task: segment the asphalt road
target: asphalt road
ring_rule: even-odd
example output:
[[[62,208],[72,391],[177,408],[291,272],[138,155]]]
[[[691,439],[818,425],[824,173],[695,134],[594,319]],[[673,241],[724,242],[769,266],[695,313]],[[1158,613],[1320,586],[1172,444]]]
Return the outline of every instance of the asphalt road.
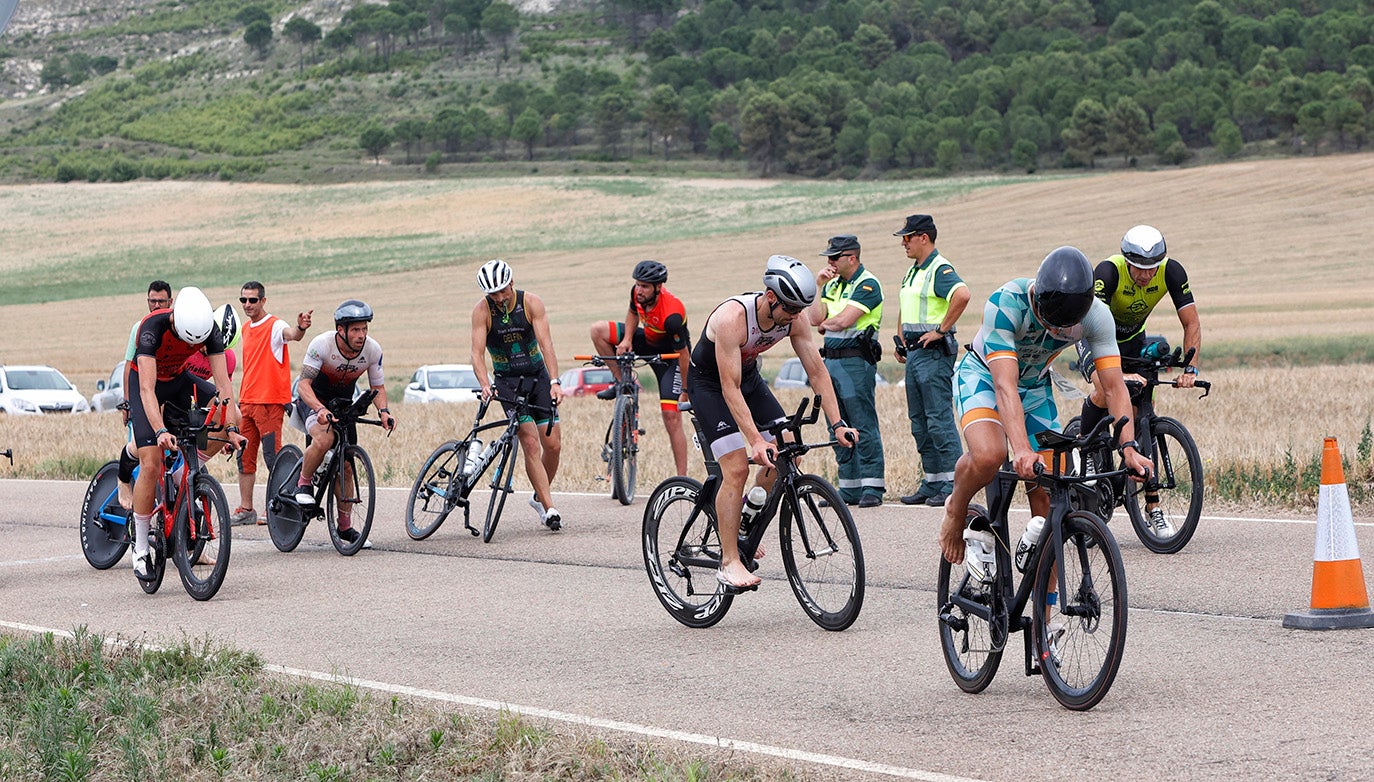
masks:
[[[1112,692],[1093,712],[1073,713],[1058,707],[1040,679],[1023,676],[1019,653],[1009,654],[991,688],[976,697],[959,692],[945,669],[935,630],[936,510],[897,505],[856,512],[868,569],[867,597],[859,621],[842,634],[821,631],[803,615],[774,560],[765,560],[761,590],[738,598],[726,619],[708,631],[683,628],[661,609],[644,574],[638,536],[643,500],[627,508],[604,497],[559,495],[565,531],[546,532],[522,501],[511,503],[492,543],[483,544],[452,521],[424,543],[409,541],[402,526],[404,491],[384,490],[373,535],[374,548],[348,560],[337,555],[318,524],[291,555],[274,550],[264,527],[236,528],[229,577],[216,599],[200,604],[186,596],[173,570],[158,595],[142,595],[126,563],[99,573],[81,556],[76,527],[84,483],[7,480],[0,482],[0,618],[8,627],[77,628],[155,642],[211,633],[280,666],[330,673],[447,696],[459,703],[500,703],[562,718],[623,723],[638,732],[716,737],[774,754],[791,753],[819,776],[1012,779],[1364,779],[1374,767],[1374,631],[1308,632],[1282,629],[1282,616],[1309,604],[1315,526],[1311,519],[1206,518],[1190,547],[1172,558],[1151,554],[1139,544],[1122,514],[1111,524],[1123,547],[1131,605],[1127,650]],[[1374,523],[1356,519],[1361,550],[1374,553]]]

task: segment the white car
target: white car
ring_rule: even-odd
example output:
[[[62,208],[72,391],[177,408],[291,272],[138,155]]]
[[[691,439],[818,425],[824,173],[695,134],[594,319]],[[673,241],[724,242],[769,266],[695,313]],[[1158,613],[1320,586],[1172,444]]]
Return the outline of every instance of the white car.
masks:
[[[97,393],[91,397],[90,404],[93,411],[98,412],[112,412],[116,410],[118,405],[124,401],[123,385],[123,377],[126,362],[120,360],[115,367],[108,380],[97,381],[96,387]]]
[[[87,400],[60,372],[49,366],[10,366],[0,366],[0,412],[11,414],[69,413],[84,413],[91,410]]]
[[[480,383],[471,365],[463,364],[437,364],[421,366],[411,377],[404,392],[404,401],[408,403],[451,402],[477,401],[480,397]]]
[[[786,360],[782,365],[773,383],[773,388],[804,388],[809,386],[809,380],[806,372],[799,358],[792,357]],[[889,385],[888,381],[875,369],[875,384],[879,386]]]

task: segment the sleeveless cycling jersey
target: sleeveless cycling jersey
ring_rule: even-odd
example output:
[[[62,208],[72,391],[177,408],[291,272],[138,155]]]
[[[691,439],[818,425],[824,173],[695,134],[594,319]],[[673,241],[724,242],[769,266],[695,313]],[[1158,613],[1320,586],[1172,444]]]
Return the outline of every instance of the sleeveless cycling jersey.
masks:
[[[1007,283],[992,294],[985,305],[983,323],[970,349],[973,356],[986,365],[997,360],[1016,359],[1020,368],[1018,383],[1023,387],[1031,387],[1045,383],[1051,363],[1065,348],[1084,338],[1091,346],[1096,367],[1120,366],[1120,356],[1114,335],[1114,325],[1111,312],[1106,304],[1096,299],[1082,322],[1068,329],[1050,329],[1037,318],[1032,309],[1029,290],[1032,279],[1020,278]]]
[[[486,346],[491,356],[495,375],[532,376],[543,370],[544,364],[533,326],[528,318],[525,307],[525,291],[516,289],[514,305],[508,313],[487,297],[486,301],[491,321],[486,340]]]
[[[284,334],[288,323],[272,315],[265,315],[256,323],[245,323],[241,329],[245,369],[240,390],[240,402],[246,404],[284,404],[290,401],[290,357]]]
[[[685,307],[679,299],[661,286],[658,295],[652,306],[647,309],[636,300],[632,290],[631,295],[631,305],[637,314],[647,342],[656,352],[671,352],[684,349],[689,342],[689,333],[686,319]]]
[[[336,331],[315,336],[307,348],[302,367],[316,370],[318,374],[311,380],[311,387],[321,402],[341,398],[348,399],[352,398],[357,379],[366,372],[369,386],[380,386],[384,384],[384,375],[382,367],[382,350],[377,342],[369,336],[361,352],[355,356],[346,356],[340,349]]]
[[[1144,332],[1146,319],[1167,292],[1176,310],[1194,304],[1187,275],[1181,264],[1170,258],[1154,270],[1154,274],[1144,286],[1136,286],[1128,271],[1126,259],[1121,255],[1115,255],[1098,264],[1094,271],[1095,283],[1094,294],[1108,305],[1115,321],[1116,337],[1117,342],[1125,342]]]
[[[763,330],[758,323],[756,301],[763,293],[746,293],[725,300],[716,310],[734,303],[744,308],[747,320],[747,338],[741,347],[742,377],[758,373],[757,357],[789,336],[791,324],[778,324],[771,330]],[[707,337],[704,327],[701,337],[692,351],[692,365],[705,377],[716,383],[720,381],[719,367],[716,362],[715,343]]]
[[[222,334],[218,324],[214,325],[208,339],[201,345],[191,345],[180,339],[172,327],[172,310],[157,310],[144,317],[139,326],[135,356],[150,356],[154,358],[157,368],[157,380],[161,382],[169,381],[182,373],[185,363],[194,353],[203,352],[209,355],[222,354],[224,350]],[[131,371],[137,372],[136,359]]]

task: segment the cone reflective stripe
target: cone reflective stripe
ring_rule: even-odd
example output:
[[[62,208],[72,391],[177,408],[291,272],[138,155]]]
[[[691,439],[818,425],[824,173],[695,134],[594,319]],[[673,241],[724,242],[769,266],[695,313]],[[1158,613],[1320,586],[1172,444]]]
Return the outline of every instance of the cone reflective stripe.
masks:
[[[1310,611],[1287,614],[1283,623],[1285,627],[1304,629],[1330,629],[1374,626],[1374,612],[1370,608],[1339,450],[1335,438],[1326,438],[1323,450]]]

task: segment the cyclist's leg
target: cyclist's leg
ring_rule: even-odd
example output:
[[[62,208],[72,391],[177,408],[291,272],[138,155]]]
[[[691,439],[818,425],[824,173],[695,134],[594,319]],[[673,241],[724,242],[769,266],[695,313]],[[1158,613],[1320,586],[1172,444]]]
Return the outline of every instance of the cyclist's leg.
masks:
[[[149,531],[156,502],[157,482],[163,470],[162,452],[157,446],[157,438],[148,417],[144,405],[139,373],[135,367],[129,374],[130,381],[127,390],[130,406],[130,422],[133,434],[132,446],[136,448],[139,470],[133,487],[134,541],[132,555],[136,572],[140,566],[140,560],[146,560],[142,563],[146,568],[149,545]],[[157,404],[162,403],[158,394]]]
[[[619,342],[623,339],[625,332],[625,323],[616,321],[595,321],[591,328],[591,337],[596,355],[616,355]],[[620,379],[620,367],[611,361],[608,366],[618,383]]]
[[[953,564],[962,563],[964,555],[963,533],[969,504],[976,493],[991,483],[1007,457],[1007,439],[996,406],[996,396],[991,374],[982,363],[966,356],[959,362],[955,372],[957,412],[967,448],[956,464],[952,491],[945,504],[945,515],[939,533],[939,540],[944,558]]]
[[[324,454],[334,445],[334,434],[331,426],[320,420],[316,413],[312,412],[306,419],[307,432],[311,438],[305,452],[300,477],[297,484],[302,489],[297,492],[299,501],[303,502],[302,495],[308,493],[315,472],[323,461]]]
[[[682,381],[679,364],[675,359],[661,364],[656,364],[654,368],[659,390],[659,405],[672,450],[677,475],[687,475],[687,440],[678,406],[682,390]]]

